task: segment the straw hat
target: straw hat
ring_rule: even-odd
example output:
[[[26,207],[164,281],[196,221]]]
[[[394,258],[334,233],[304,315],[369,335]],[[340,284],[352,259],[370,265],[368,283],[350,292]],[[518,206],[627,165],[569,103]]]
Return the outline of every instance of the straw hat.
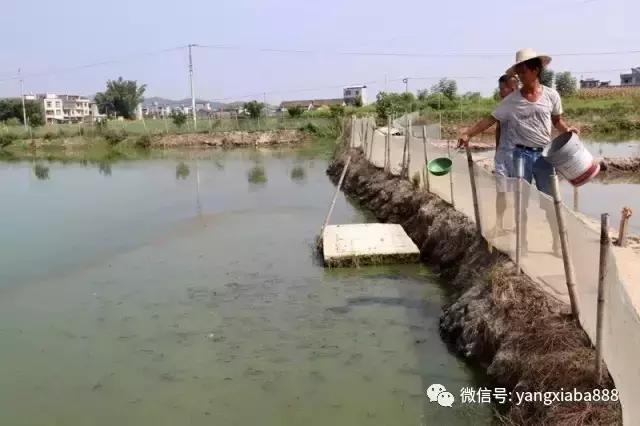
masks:
[[[516,59],[515,64],[506,71],[506,74],[511,76],[515,74],[515,67],[519,64],[528,60],[536,58],[540,58],[542,61],[543,67],[545,67],[550,63],[552,58],[546,54],[538,53],[533,49],[529,48],[524,48],[516,52]]]

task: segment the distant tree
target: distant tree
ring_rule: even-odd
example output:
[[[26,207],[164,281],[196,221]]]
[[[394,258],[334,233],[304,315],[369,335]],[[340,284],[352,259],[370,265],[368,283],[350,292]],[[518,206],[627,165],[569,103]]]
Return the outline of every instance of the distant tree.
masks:
[[[546,68],[542,70],[542,71],[539,78],[540,78],[540,82],[545,86],[552,88],[553,86],[554,75],[554,71],[550,69]]]
[[[23,124],[23,117],[22,100],[19,98],[12,98],[10,99],[0,99],[0,121],[4,121],[8,126],[10,123],[19,124]],[[38,127],[44,124],[43,112],[41,103],[36,101],[27,100],[25,103],[25,108],[28,124],[33,127]]]
[[[357,107],[362,107],[363,105],[362,95],[358,95],[355,100],[354,106],[355,105]]]
[[[500,91],[497,87],[494,91],[492,96],[494,100],[500,102],[501,100]]]
[[[264,107],[264,104],[254,100],[244,104],[244,108],[248,113],[250,117],[255,119],[259,117],[260,117],[261,114]]]
[[[184,126],[187,120],[187,116],[182,111],[178,110],[174,110],[171,114],[171,118],[174,125],[180,129],[183,125]]]
[[[298,106],[294,106],[287,108],[288,115],[292,118],[295,118],[300,117],[303,113],[304,111],[302,107]]]
[[[480,92],[466,92],[466,93],[462,95],[463,100],[467,101],[468,102],[476,102],[480,101],[482,97]]]
[[[376,112],[378,117],[382,119],[387,119],[388,117],[414,111],[418,109],[418,103],[414,94],[412,93],[404,93],[400,94],[396,93],[379,92],[376,98]]]
[[[457,95],[457,82],[451,79],[443,78],[439,82],[432,86],[431,91],[433,93],[441,93],[450,100],[454,100]]]
[[[429,95],[430,94],[428,89],[421,89],[423,90],[418,90],[417,95],[417,99],[421,101],[423,101],[427,99]]]
[[[556,89],[561,96],[570,96],[576,93],[577,89],[577,81],[575,77],[573,77],[571,73],[567,71],[568,72],[561,72],[556,75]]]
[[[137,81],[131,80],[124,80],[121,76],[116,80],[108,80],[106,84],[107,88],[104,92],[96,93],[95,100],[101,113],[114,113],[127,119],[135,118],[135,111],[137,107],[143,100],[143,96],[146,89],[146,85],[138,85]]]

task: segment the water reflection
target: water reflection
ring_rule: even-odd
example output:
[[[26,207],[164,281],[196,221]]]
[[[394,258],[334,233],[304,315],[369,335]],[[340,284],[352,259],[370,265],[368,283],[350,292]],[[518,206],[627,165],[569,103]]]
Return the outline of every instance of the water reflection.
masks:
[[[176,167],[175,176],[176,174],[176,179],[178,180],[182,179],[183,180],[187,178],[189,176],[190,172],[188,165],[183,162],[180,162]]]
[[[304,181],[306,177],[306,173],[305,169],[301,166],[297,166],[292,169],[290,177],[294,181],[300,182]]]
[[[99,161],[98,163],[98,167],[99,173],[103,175],[104,176],[111,176],[112,174],[112,170],[111,163],[107,161]]]
[[[43,165],[39,163],[37,163],[34,167],[34,173],[37,179],[40,180],[47,180],[50,178],[49,174],[50,170],[49,167]]]
[[[265,170],[262,165],[256,165],[249,170],[248,175],[248,182],[255,185],[261,185],[267,183],[267,178]]]

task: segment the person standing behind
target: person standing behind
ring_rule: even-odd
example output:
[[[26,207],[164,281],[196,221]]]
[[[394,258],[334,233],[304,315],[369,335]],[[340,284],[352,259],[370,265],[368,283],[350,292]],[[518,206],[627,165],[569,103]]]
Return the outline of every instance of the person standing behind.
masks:
[[[494,160],[495,168],[497,196],[496,199],[496,225],[494,229],[496,235],[504,230],[504,216],[507,206],[507,199],[506,194],[509,190],[509,178],[516,177],[513,155],[515,146],[508,137],[507,123],[496,122],[496,152]],[[505,74],[498,79],[500,99],[503,99],[517,89],[518,83],[516,77]]]
[[[519,90],[513,92],[504,99],[491,116],[485,118],[459,136],[459,145],[467,146],[471,138],[485,130],[498,121],[507,124],[509,137],[516,145],[514,152],[516,163],[521,159],[523,166],[523,176],[530,184],[534,178],[536,186],[539,191],[550,195],[552,167],[542,156],[542,149],[550,143],[552,126],[560,132],[578,132],[575,128],[567,126],[562,116],[563,111],[560,96],[556,91],[541,84],[540,77],[542,70],[552,61],[550,56],[536,53],[533,49],[526,48],[516,52],[516,63],[506,71],[507,76],[517,74],[522,86]],[[552,230],[554,254],[560,255],[559,238],[552,209],[544,208]],[[523,214],[523,226],[526,230],[526,210]],[[527,249],[526,235],[522,247],[524,253]]]

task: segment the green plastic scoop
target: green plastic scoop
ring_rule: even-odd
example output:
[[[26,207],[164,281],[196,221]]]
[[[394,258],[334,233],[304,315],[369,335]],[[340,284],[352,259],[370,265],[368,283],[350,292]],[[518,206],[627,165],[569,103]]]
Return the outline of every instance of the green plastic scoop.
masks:
[[[439,157],[441,158],[436,158],[430,161],[427,165],[427,170],[432,174],[436,176],[441,176],[445,175],[450,172],[452,166],[452,162],[449,158],[443,157]]]

